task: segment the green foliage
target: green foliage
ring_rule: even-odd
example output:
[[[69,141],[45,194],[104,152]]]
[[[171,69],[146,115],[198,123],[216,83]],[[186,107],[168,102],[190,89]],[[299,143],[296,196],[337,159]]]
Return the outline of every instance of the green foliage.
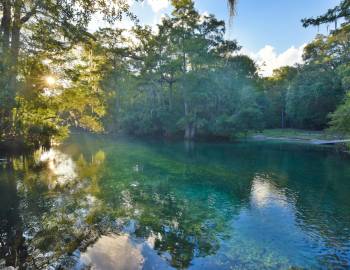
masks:
[[[274,71],[270,78],[260,78],[255,64],[249,57],[235,54],[240,48],[235,41],[224,40],[225,25],[211,16],[201,16],[194,8],[193,1],[174,1],[172,16],[166,16],[158,26],[159,30],[156,34],[148,27],[136,27],[131,33],[137,41],[133,45],[121,47],[106,58],[108,63],[112,63],[114,58],[118,58],[119,63],[123,63],[118,74],[111,70],[104,77],[104,85],[114,85],[106,90],[111,93],[108,108],[108,112],[104,122],[108,131],[124,131],[131,134],[138,135],[177,136],[183,134],[187,140],[197,137],[232,137],[236,134],[246,133],[250,130],[260,130],[264,128],[283,128],[322,129],[328,126],[328,115],[333,112],[340,103],[349,84],[349,27],[345,25],[328,36],[319,36],[312,42],[306,46],[304,56],[305,64],[298,67],[283,67]],[[104,40],[97,39],[97,43],[109,44]]]
[[[119,61],[128,65],[123,67],[124,71],[117,74],[112,70],[105,77],[103,85],[112,85],[111,81],[115,82],[114,86],[106,90],[112,93],[108,114],[105,121],[107,130],[114,131],[122,130],[135,135],[177,136],[183,134],[188,139],[192,139],[197,136],[209,136],[230,137],[241,129],[254,129],[263,125],[261,107],[257,100],[259,96],[257,89],[258,79],[256,65],[248,56],[232,56],[240,48],[235,41],[224,40],[225,28],[224,22],[217,20],[213,15],[201,16],[194,8],[193,1],[174,1],[174,10],[171,17],[165,17],[159,25],[159,32],[153,33],[149,27],[135,27],[132,33],[137,41],[122,52],[115,52],[113,57],[107,57],[107,62],[113,63],[113,58],[117,57]],[[103,42],[97,33],[97,44]],[[120,123],[113,125],[111,118]],[[108,45],[107,50],[112,46]]]
[[[112,22],[121,18],[125,15],[134,20],[134,16],[129,10],[129,5],[123,1],[77,1],[50,1],[32,0],[16,1],[1,1],[0,6],[1,13],[0,42],[0,143],[11,141],[20,142],[35,147],[48,144],[53,139],[61,138],[68,133],[68,127],[73,126],[93,131],[102,131],[101,117],[105,114],[104,92],[97,90],[101,74],[92,76],[93,72],[102,70],[95,68],[97,59],[87,59],[86,55],[71,57],[79,51],[78,44],[91,44],[93,36],[86,31],[93,14],[97,13],[102,14],[107,21]],[[86,69],[73,61],[87,63],[90,68]],[[49,76],[56,76],[56,84],[52,78],[51,83],[44,80]]]
[[[341,116],[341,113],[333,113],[342,101],[346,92],[350,87],[349,82],[350,26],[346,23],[341,27],[327,36],[319,35],[309,44],[305,48],[303,57],[306,64],[300,66],[296,69],[291,69],[287,72],[288,68],[282,69],[266,80],[264,84],[267,100],[266,118],[269,119],[267,126],[271,128],[278,127],[289,127],[305,129],[314,129],[318,130],[326,128],[331,125],[333,130],[343,132],[339,125],[335,124],[337,122],[336,118]],[[329,114],[332,114],[332,119],[332,123],[329,123]]]
[[[350,1],[348,0],[342,0],[339,5],[331,9],[330,9],[324,14],[315,18],[311,18],[303,19],[302,22],[304,27],[319,25],[327,23],[334,22],[336,23],[338,19],[344,19],[349,22],[350,16]]]
[[[267,127],[271,128],[275,127],[286,128],[287,124],[287,116],[286,112],[287,102],[287,95],[290,90],[291,92],[291,83],[294,79],[297,73],[297,69],[293,67],[286,66],[279,69],[274,70],[273,76],[265,79],[262,83],[265,90],[265,100],[267,104],[265,104],[265,111],[266,123]]]
[[[343,95],[343,90],[341,86],[341,83],[335,72],[331,70],[325,70],[321,67],[320,66],[305,66],[298,74],[292,84],[290,93],[288,91],[287,102],[287,113],[290,119],[290,123],[292,127],[311,129],[322,129],[327,126],[328,118],[328,114],[336,109],[336,107],[342,99]]]
[[[87,26],[93,13],[102,12],[108,21],[122,18],[123,13],[135,20],[124,1],[114,5],[107,1],[80,1],[79,6],[69,5],[69,1],[52,2],[30,1],[5,1],[0,4],[2,8],[0,75],[0,141],[23,141],[35,147],[66,136],[72,127],[90,131],[114,133],[123,132],[139,136],[184,137],[191,140],[198,137],[218,137],[229,138],[255,130],[267,128],[281,128],[322,129],[328,127],[330,113],[332,130],[343,131],[339,123],[347,120],[343,111],[348,101],[343,101],[345,94],[350,88],[350,26],[348,22],[348,1],[344,1],[325,15],[304,21],[305,25],[318,24],[342,18],[345,22],[328,36],[319,35],[304,48],[304,64],[297,67],[283,67],[276,70],[270,78],[259,77],[257,65],[247,56],[238,54],[240,47],[235,40],[225,40],[225,23],[210,15],[201,15],[194,7],[194,0],[172,1],[173,12],[162,19],[156,32],[149,26],[136,26],[131,30],[103,28],[94,33],[87,33]],[[16,19],[15,14],[23,16],[20,24]],[[232,8],[236,1],[229,1]],[[7,7],[14,12],[8,14]],[[46,80],[51,75],[51,83]]]
[[[350,132],[350,96],[348,93],[347,95],[344,102],[344,103],[339,106],[335,112],[330,115],[331,119],[331,129],[329,130],[335,131],[339,133],[345,134],[349,134]]]

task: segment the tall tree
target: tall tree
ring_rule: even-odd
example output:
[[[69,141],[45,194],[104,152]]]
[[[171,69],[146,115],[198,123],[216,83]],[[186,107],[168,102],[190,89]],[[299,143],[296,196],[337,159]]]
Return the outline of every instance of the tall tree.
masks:
[[[21,66],[25,63],[29,63],[26,59],[38,58],[42,61],[46,60],[45,58],[63,63],[65,60],[63,56],[79,42],[88,40],[91,36],[87,31],[88,25],[93,15],[97,13],[102,14],[107,21],[112,22],[126,15],[134,19],[134,17],[129,10],[128,2],[123,0],[118,1],[110,0],[97,1],[83,0],[65,0],[61,1],[47,0],[2,0],[0,3],[0,14],[1,18],[0,33],[0,127],[2,131],[0,137],[12,137],[16,136],[16,118],[13,112],[19,110],[19,99],[15,97],[20,94],[20,89],[23,85],[24,81],[29,77],[23,76]],[[43,87],[37,85],[38,90]],[[43,77],[48,74],[42,74]]]
[[[302,20],[303,26],[306,27],[313,26],[317,26],[323,24],[335,22],[335,28],[337,28],[337,21],[341,19],[344,19],[346,23],[349,23],[350,19],[350,0],[342,0],[341,3],[333,8],[329,9],[326,13],[315,18],[306,18]]]

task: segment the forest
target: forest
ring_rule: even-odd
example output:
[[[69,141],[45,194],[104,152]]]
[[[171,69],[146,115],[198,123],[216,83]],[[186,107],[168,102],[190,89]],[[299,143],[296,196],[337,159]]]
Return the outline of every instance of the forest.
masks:
[[[0,50],[0,144],[28,147],[39,147],[66,137],[72,129],[101,133],[188,139],[231,139],[245,135],[249,132],[275,128],[292,128],[310,130],[325,130],[342,134],[350,133],[350,63],[350,32],[349,1],[345,0],[319,17],[302,19],[302,23],[305,28],[328,23],[333,26],[328,35],[317,35],[314,40],[305,47],[302,65],[277,68],[270,77],[263,77],[259,72],[259,66],[248,56],[241,53],[239,41],[225,39],[228,26],[213,15],[202,15],[195,8],[192,0],[172,1],[173,11],[162,19],[156,31],[150,26],[142,26],[125,1],[62,1],[40,1],[2,0],[0,6],[1,13]],[[88,30],[88,26],[94,13],[103,14],[105,20],[111,23],[127,19],[135,22],[132,30],[113,27],[101,28],[92,34]]]

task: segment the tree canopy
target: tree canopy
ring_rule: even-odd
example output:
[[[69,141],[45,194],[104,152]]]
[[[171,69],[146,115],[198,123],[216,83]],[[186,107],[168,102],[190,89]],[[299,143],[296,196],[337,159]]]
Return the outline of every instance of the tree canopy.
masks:
[[[341,19],[343,24],[328,35],[319,35],[304,48],[304,64],[292,67],[280,67],[269,77],[262,77],[259,73],[259,68],[251,58],[241,53],[239,43],[235,40],[229,40],[225,38],[226,25],[212,15],[200,14],[191,0],[172,1],[173,9],[171,14],[165,16],[155,28],[136,24],[132,29],[124,29],[112,26],[100,29],[93,33],[88,32],[88,26],[94,15],[101,14],[109,23],[127,16],[132,20],[137,21],[126,1],[13,1],[1,0],[0,63],[0,142],[23,142],[36,147],[66,136],[71,128],[77,128],[95,132],[124,133],[141,136],[185,137],[190,140],[197,138],[231,138],[246,134],[250,131],[271,128],[331,129],[345,132],[344,123],[348,121],[346,112],[349,101],[347,92],[350,85],[349,74],[349,1],[343,1],[324,15],[303,20],[304,26],[328,23]],[[237,1],[229,1],[230,11],[234,11]]]

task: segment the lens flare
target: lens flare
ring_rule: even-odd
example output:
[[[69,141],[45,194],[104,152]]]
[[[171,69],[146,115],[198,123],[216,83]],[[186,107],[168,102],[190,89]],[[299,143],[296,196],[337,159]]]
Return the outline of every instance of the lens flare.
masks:
[[[45,81],[46,79],[46,84],[47,82],[48,86],[52,86],[55,85],[56,81],[56,79],[52,76],[46,76]]]

